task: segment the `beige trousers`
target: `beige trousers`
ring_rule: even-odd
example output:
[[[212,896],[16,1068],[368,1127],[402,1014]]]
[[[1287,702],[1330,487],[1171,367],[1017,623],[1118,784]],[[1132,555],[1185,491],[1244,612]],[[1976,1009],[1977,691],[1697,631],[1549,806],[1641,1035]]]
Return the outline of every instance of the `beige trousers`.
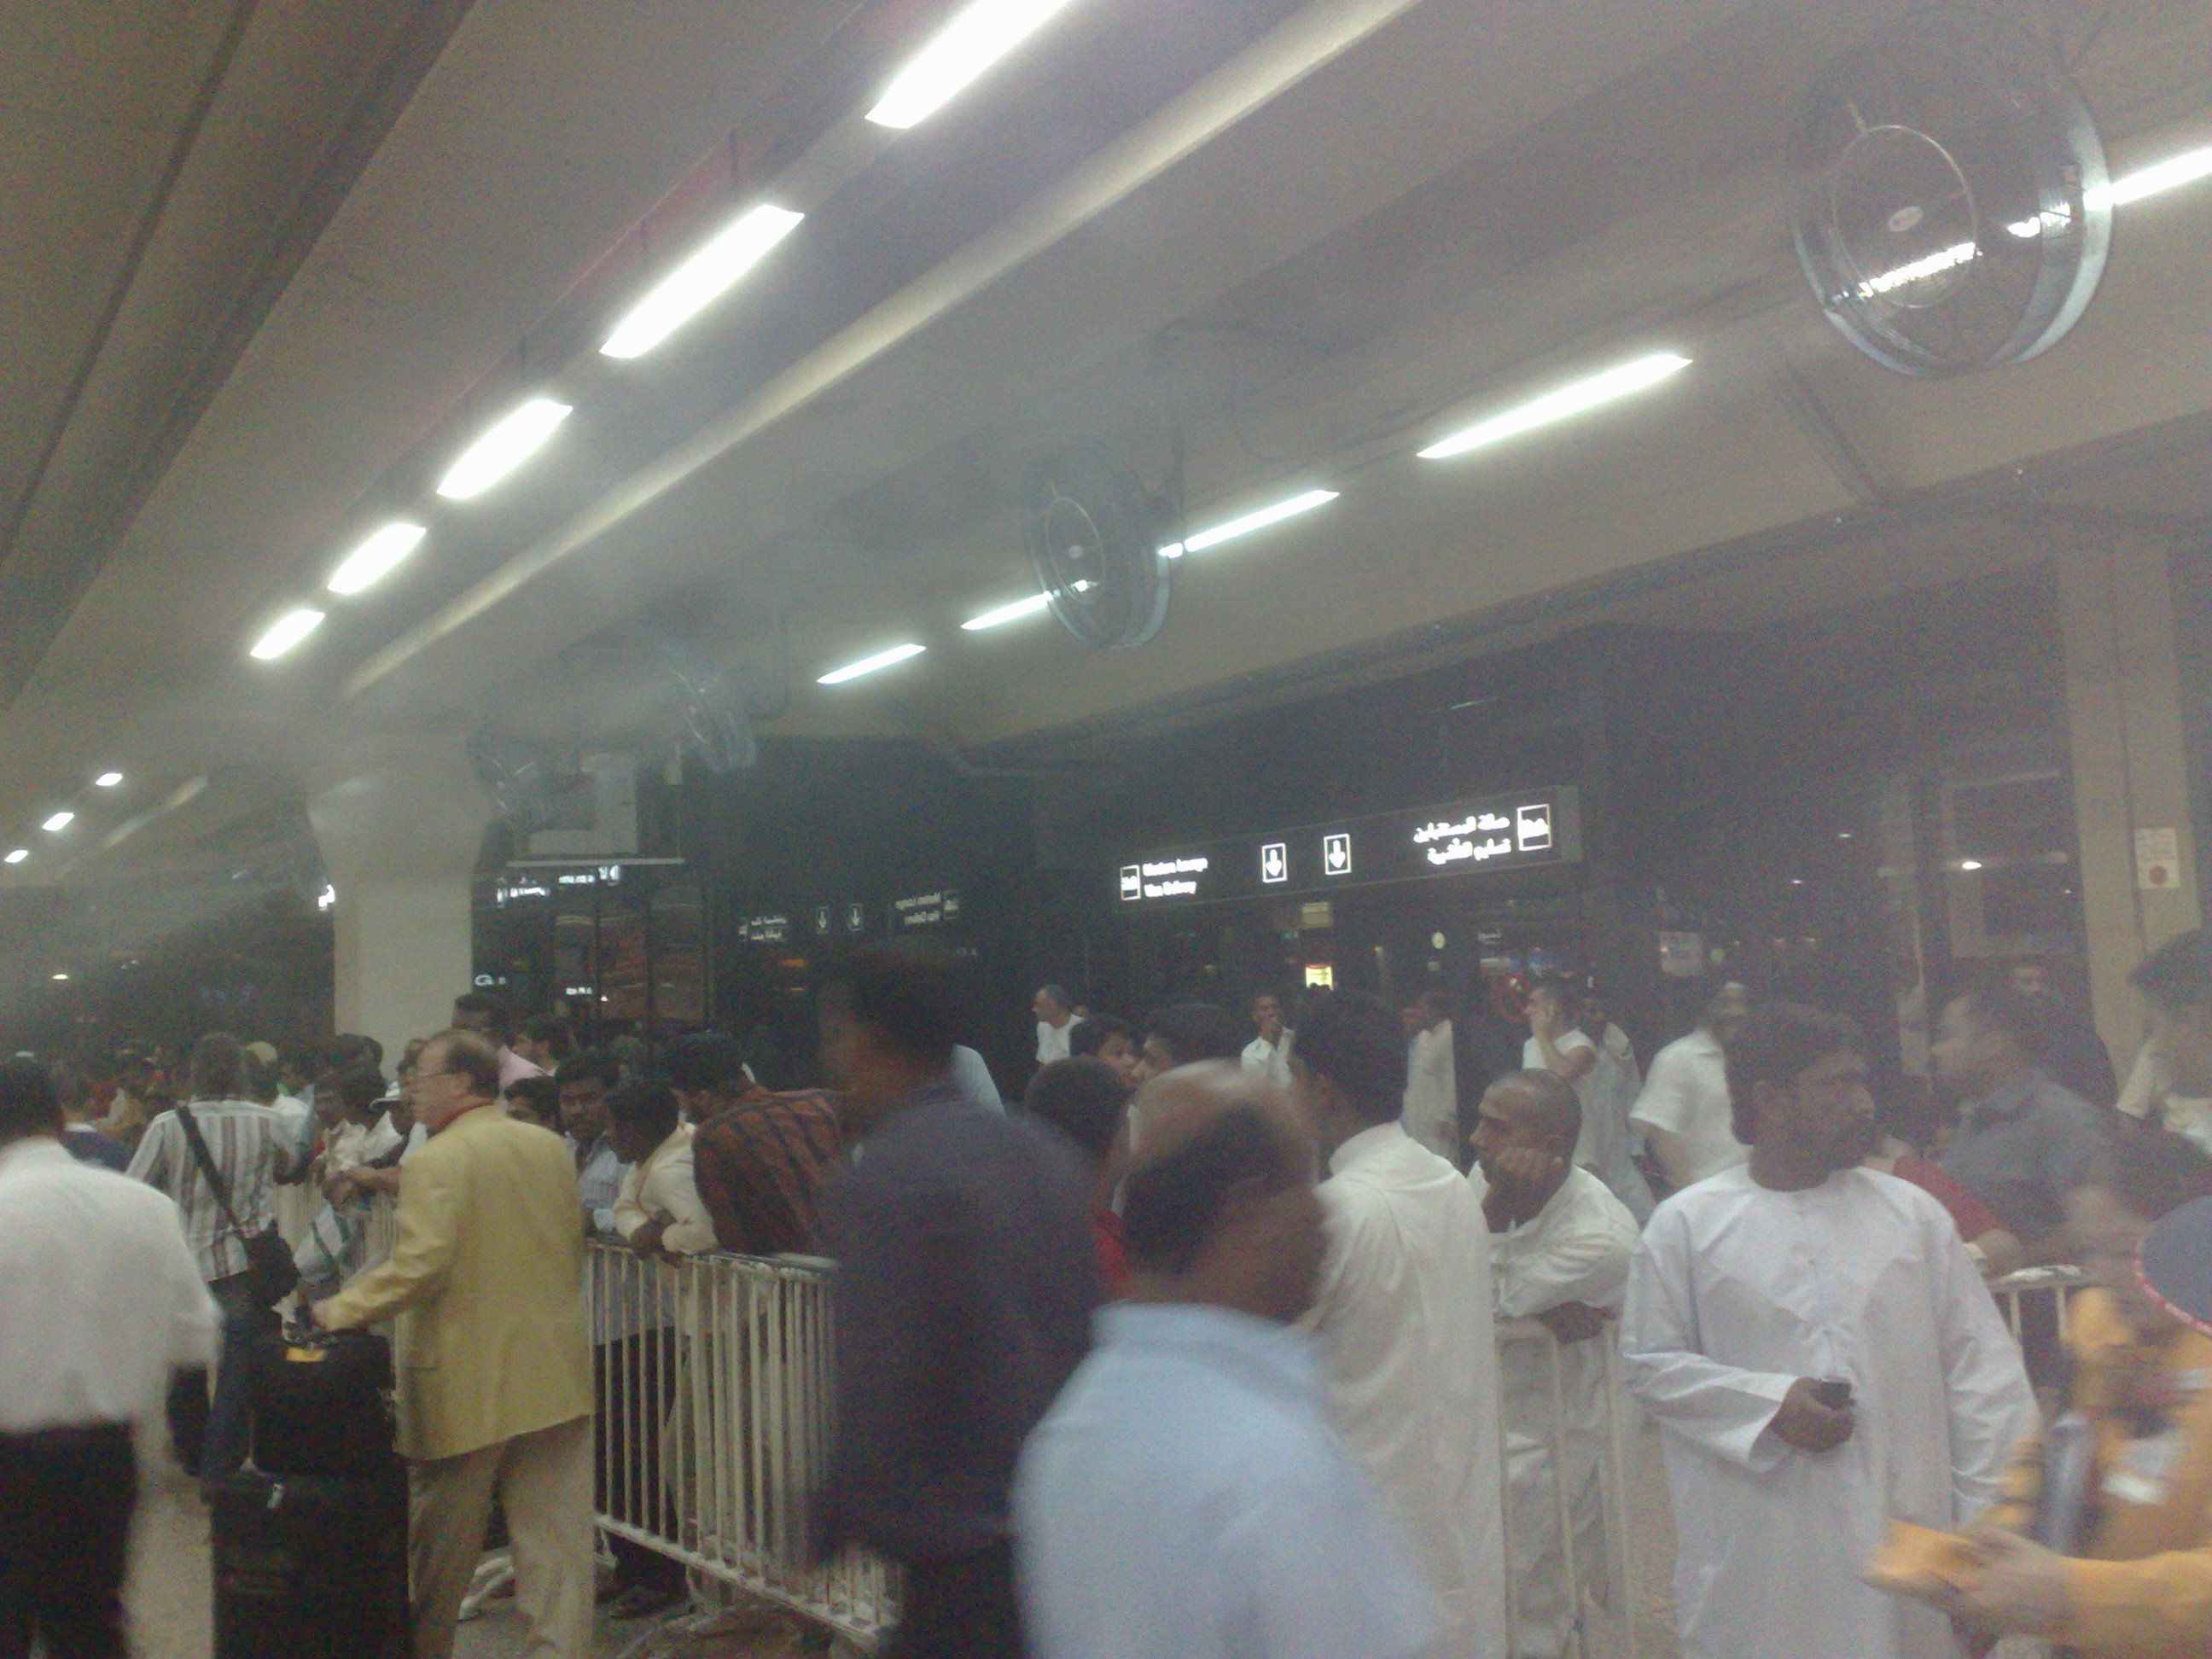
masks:
[[[453,1457],[411,1464],[410,1568],[413,1602],[414,1659],[451,1659],[459,1610],[479,1562],[493,1496],[502,1499],[513,1546],[517,1606],[527,1624],[526,1659],[589,1659],[594,1587],[592,1419],[587,1415]]]

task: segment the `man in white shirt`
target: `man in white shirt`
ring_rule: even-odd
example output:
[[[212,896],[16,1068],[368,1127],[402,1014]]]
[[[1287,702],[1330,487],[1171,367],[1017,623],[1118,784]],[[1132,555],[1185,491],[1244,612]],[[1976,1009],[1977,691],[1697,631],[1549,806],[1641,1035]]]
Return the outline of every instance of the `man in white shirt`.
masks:
[[[1630,1119],[1647,1129],[1651,1149],[1673,1186],[1677,1191],[1746,1161],[1748,1151],[1734,1134],[1723,1054],[1725,1044],[1748,1013],[1750,994],[1745,984],[1731,981],[1719,986],[1694,1031],[1659,1050]]]
[[[1956,1659],[1960,1649],[1948,1619],[1932,1608],[1890,1598],[1861,1582],[1893,1519],[1952,1532],[1972,1522],[1996,1495],[2012,1449],[2036,1427],[2036,1407],[2021,1356],[1942,1206],[1921,1188],[1859,1166],[1879,1137],[1858,1032],[1848,1020],[1791,1004],[1758,1008],[1730,1041],[1727,1070],[1739,1129],[1750,1159],[1666,1200],[1655,1213],[1632,1266],[1620,1346],[1631,1386],[1662,1431],[1679,1548],[1676,1584],[1684,1659]]]
[[[1036,1059],[1040,1066],[1070,1057],[1070,1030],[1074,1020],[1067,992],[1059,985],[1045,985],[1034,994],[1031,1009],[1037,1024]]]
[[[214,1355],[218,1316],[170,1199],[141,1183],[75,1159],[63,1145],[64,1119],[50,1075],[33,1060],[0,1062],[0,1653],[20,1655],[34,1648],[87,1659],[122,1659],[126,1651],[122,1602],[127,1542],[137,1487],[132,1425],[155,1408],[174,1370],[202,1371]]]
[[[694,1176],[690,1127],[681,1122],[677,1097],[665,1085],[634,1078],[618,1085],[608,1097],[609,1138],[616,1154],[629,1168],[621,1182],[614,1209],[614,1229],[641,1257],[679,1259],[717,1248],[712,1218],[698,1194]]]
[[[1328,1218],[1329,1247],[1311,1319],[1328,1381],[1331,1419],[1379,1487],[1385,1509],[1400,1524],[1443,1611],[1446,1637],[1438,1652],[1455,1659],[1504,1659],[1505,1584],[1488,1228],[1475,1194],[1455,1165],[1414,1141],[1399,1121],[1406,1087],[1405,1046],[1398,1021],[1373,997],[1335,991],[1309,1012],[1291,1061],[1297,1098],[1322,1150],[1328,1173],[1319,1189]]]
[[[1287,1091],[1291,1084],[1288,1058],[1295,1035],[1284,1024],[1280,1002],[1273,992],[1261,991],[1253,997],[1249,1011],[1258,1034],[1242,1053],[1242,1066],[1278,1089]]]
[[[1499,1349],[1516,1611],[1516,1659],[1550,1659],[1567,1652],[1576,1615],[1567,1593],[1571,1578],[1588,1594],[1601,1591],[1607,1582],[1601,1472],[1607,1441],[1605,1341],[1623,1296],[1638,1234],[1634,1218],[1594,1173],[1572,1161],[1581,1127],[1581,1106],[1572,1089],[1549,1070],[1533,1069],[1498,1078],[1486,1094],[1473,1141],[1478,1168],[1470,1178],[1492,1235],[1496,1310],[1501,1319],[1540,1321],[1554,1341],[1537,1336],[1504,1341]],[[1574,1571],[1571,1576],[1558,1525],[1562,1492],[1571,1517]],[[1555,1351],[1559,1404],[1555,1413],[1553,1389]]]
[[[1457,1166],[1461,1157],[1453,1024],[1443,991],[1432,989],[1424,992],[1408,1011],[1417,1027],[1411,1040],[1404,1097],[1403,1124],[1405,1133],[1420,1145]]]

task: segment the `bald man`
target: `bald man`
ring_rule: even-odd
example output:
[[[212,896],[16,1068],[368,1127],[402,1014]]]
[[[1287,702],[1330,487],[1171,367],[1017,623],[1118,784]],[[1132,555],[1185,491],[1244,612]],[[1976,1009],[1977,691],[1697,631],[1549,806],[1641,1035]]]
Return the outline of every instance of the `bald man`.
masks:
[[[1393,1659],[1430,1652],[1442,1629],[1433,1598],[1326,1419],[1322,1375],[1312,1340],[1294,1325],[1311,1304],[1325,1249],[1322,1207],[1313,1183],[1315,1149],[1302,1124],[1264,1077],[1225,1062],[1166,1072],[1139,1093],[1146,1135],[1125,1185],[1124,1235],[1132,1268],[1130,1298],[1099,1314],[1096,1346],[1025,1447],[1015,1488],[1015,1522],[1027,1634],[1037,1659]]]
[[[1639,1232],[1632,1215],[1595,1174],[1572,1163],[1582,1127],[1580,1099],[1571,1084],[1548,1070],[1528,1070],[1498,1078],[1486,1093],[1471,1143],[1477,1167],[1471,1179],[1493,1238],[1492,1269],[1498,1318],[1540,1320],[1558,1343],[1563,1421],[1553,1425],[1552,1353],[1541,1339],[1509,1340],[1500,1346],[1500,1369],[1521,1659],[1549,1659],[1565,1651],[1575,1622],[1558,1521],[1561,1483],[1571,1510],[1577,1577],[1592,1590],[1604,1586],[1602,1503],[1597,1479],[1605,1437],[1603,1341],[1621,1302]],[[1565,1461],[1555,1466],[1551,1451],[1555,1428]]]

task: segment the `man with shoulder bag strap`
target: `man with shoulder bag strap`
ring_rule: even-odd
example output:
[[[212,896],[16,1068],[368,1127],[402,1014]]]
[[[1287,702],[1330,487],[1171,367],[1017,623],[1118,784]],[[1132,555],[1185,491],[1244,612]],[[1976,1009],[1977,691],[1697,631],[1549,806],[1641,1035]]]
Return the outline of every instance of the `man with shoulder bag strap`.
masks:
[[[248,1453],[251,1351],[257,1338],[278,1326],[272,1305],[290,1292],[297,1278],[275,1226],[270,1186],[297,1177],[286,1122],[274,1109],[246,1099],[244,1052],[234,1036],[215,1032],[195,1043],[188,1064],[190,1103],[163,1113],[149,1125],[128,1171],[173,1199],[200,1270],[223,1314],[212,1410],[204,1373],[180,1372],[169,1393],[167,1415],[175,1455],[205,1486],[236,1471]]]

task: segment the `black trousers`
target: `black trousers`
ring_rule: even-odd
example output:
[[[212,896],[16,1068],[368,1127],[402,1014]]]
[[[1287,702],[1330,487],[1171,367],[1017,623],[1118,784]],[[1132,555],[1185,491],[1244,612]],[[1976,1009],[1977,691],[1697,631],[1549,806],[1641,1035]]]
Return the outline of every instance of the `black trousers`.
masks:
[[[669,1536],[677,1525],[672,1489],[661,1470],[661,1427],[674,1401],[676,1333],[664,1328],[611,1341],[594,1347],[597,1408],[595,1428],[595,1500],[600,1512]],[[686,1581],[682,1563],[629,1539],[610,1534],[609,1547],[616,1565],[616,1582],[623,1588],[644,1586],[680,1593]]]
[[[904,1596],[901,1620],[883,1651],[883,1659],[1021,1659],[1024,1654],[1011,1543],[1001,1543],[984,1550],[960,1555],[904,1562]]]
[[[122,1597],[130,1523],[137,1497],[137,1472],[131,1431],[126,1425],[0,1435],[0,1659],[26,1659],[34,1641],[42,1638],[51,1659],[123,1659],[125,1653]]]

